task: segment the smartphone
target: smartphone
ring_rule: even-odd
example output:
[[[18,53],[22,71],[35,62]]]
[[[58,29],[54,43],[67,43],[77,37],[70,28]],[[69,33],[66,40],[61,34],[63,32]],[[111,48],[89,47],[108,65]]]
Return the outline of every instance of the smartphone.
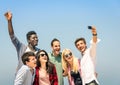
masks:
[[[88,26],[88,29],[92,29],[92,26]]]

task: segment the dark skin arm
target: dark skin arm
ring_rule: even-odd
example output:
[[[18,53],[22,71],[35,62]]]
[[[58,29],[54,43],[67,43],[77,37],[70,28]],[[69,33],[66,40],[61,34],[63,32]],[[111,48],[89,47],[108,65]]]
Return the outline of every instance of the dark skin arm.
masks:
[[[13,36],[14,34],[14,32],[12,24],[12,13],[8,12],[4,14],[8,22],[8,31],[10,36]]]

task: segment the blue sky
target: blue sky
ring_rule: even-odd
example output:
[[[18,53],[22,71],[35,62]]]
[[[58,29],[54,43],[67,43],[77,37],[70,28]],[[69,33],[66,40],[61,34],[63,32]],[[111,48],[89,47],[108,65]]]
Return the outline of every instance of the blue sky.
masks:
[[[0,3],[0,33],[1,41],[0,39],[1,44],[0,45],[1,58],[0,66],[1,70],[0,75],[0,85],[13,85],[14,78],[16,66],[17,66],[17,57],[16,50],[11,41],[9,37],[7,25],[7,22],[4,16],[4,12],[11,11],[13,15],[13,25],[15,33],[19,40],[26,44],[27,44],[26,37],[26,33],[31,30],[33,30],[37,32],[39,39],[39,43],[38,47],[42,49],[44,49],[48,52],[52,51],[51,50],[50,43],[53,38],[58,38],[61,42],[61,51],[65,48],[67,48],[71,49],[76,56],[76,57],[81,58],[81,56],[77,49],[75,48],[74,43],[75,39],[79,37],[83,37],[87,39],[86,40],[89,47],[89,42],[92,36],[91,32],[87,28],[88,25],[92,25],[96,26],[98,34],[98,36],[101,40],[102,41],[98,44],[97,51],[97,65],[96,69],[98,73],[98,79],[101,85],[120,85],[120,65],[119,67],[120,61],[119,47],[120,41],[120,37],[119,39],[120,33],[120,1],[118,0],[35,0],[18,0],[20,1],[14,0],[1,0]],[[65,79],[65,84],[67,85],[67,79]]]

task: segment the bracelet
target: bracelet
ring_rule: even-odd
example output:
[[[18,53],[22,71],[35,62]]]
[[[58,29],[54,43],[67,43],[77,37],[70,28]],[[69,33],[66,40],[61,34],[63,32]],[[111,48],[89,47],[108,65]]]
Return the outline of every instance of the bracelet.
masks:
[[[97,36],[97,32],[96,34],[92,34],[93,36]]]

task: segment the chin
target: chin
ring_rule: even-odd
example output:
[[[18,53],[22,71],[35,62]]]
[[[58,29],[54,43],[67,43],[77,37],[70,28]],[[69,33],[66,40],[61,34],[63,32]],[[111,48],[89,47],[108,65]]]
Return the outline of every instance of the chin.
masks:
[[[39,45],[37,44],[33,45],[35,46]]]
[[[56,52],[55,54],[59,55],[60,52]]]
[[[44,62],[47,62],[47,60],[44,60]]]
[[[36,65],[32,68],[34,68],[38,65]]]
[[[82,52],[84,51],[80,50],[78,51]]]

